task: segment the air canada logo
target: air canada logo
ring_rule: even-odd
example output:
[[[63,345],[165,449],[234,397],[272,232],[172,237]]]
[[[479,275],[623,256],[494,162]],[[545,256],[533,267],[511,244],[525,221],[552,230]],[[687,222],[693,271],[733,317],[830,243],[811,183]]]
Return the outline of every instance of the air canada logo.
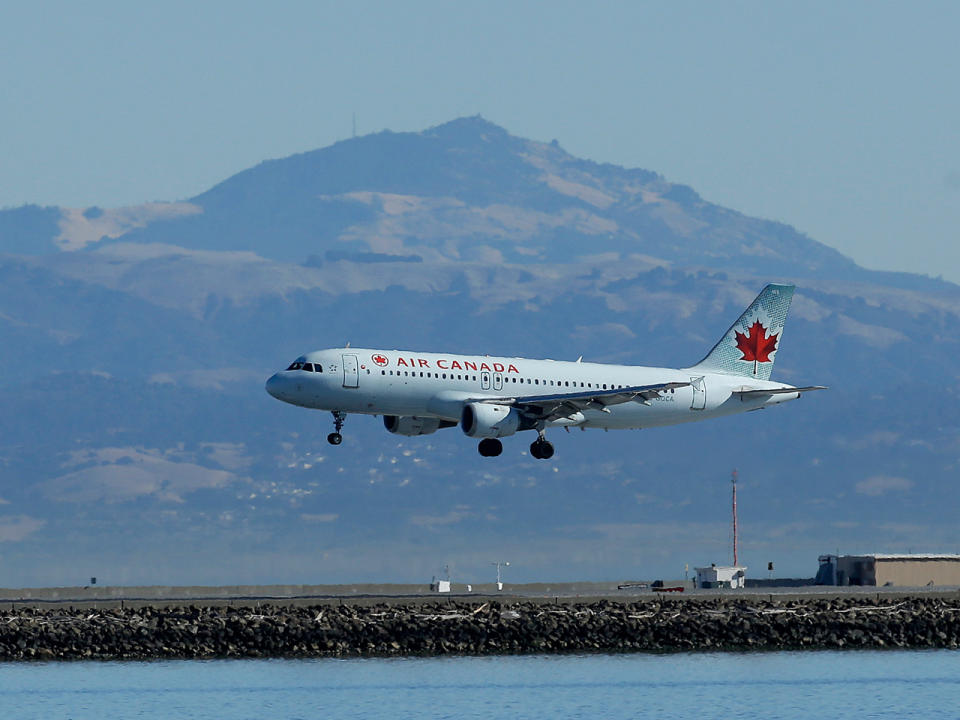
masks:
[[[381,354],[374,354],[371,359],[378,366],[383,367],[388,366],[389,362],[387,357]]]
[[[775,333],[767,337],[766,335],[767,329],[756,319],[747,334],[736,331],[736,342],[737,348],[742,354],[741,361],[754,362],[754,374],[756,374],[758,363],[772,362],[770,355],[776,351],[779,333]]]

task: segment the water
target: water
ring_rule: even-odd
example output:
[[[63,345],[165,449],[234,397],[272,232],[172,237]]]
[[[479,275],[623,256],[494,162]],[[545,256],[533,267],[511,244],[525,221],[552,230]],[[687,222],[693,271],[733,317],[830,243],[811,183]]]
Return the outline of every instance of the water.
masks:
[[[552,656],[414,659],[24,663],[0,664],[0,716],[20,720],[35,718],[247,718],[263,720],[282,718],[511,718],[543,718],[654,717],[659,719],[740,716],[770,718],[854,717],[867,718],[960,717],[960,653],[953,651],[780,652],[776,653]]]

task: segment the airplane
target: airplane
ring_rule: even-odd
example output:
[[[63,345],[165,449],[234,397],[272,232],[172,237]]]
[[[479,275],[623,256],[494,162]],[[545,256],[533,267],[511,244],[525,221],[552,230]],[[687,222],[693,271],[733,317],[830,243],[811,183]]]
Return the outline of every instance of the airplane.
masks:
[[[341,431],[348,413],[381,415],[387,431],[404,436],[419,436],[458,426],[466,436],[479,440],[478,452],[486,458],[502,454],[502,439],[527,430],[537,431],[537,438],[529,447],[533,458],[550,459],[555,449],[545,436],[547,428],[637,429],[691,422],[762,409],[801,397],[803,393],[827,388],[820,386],[797,387],[769,380],[794,291],[793,285],[768,284],[700,363],[679,369],[604,364],[533,359],[354,348],[325,349],[307,353],[266,381],[266,392],[291,405],[333,412],[334,430],[327,438],[332,446],[342,443]]]

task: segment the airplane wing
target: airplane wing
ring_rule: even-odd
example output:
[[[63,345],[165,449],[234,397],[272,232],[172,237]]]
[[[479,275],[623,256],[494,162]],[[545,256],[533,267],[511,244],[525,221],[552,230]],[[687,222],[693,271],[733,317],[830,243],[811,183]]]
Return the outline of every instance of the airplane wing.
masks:
[[[787,394],[800,393],[828,389],[826,386],[814,386],[787,388],[767,389],[753,389],[745,386],[732,391],[732,394],[739,395],[741,399],[745,399],[753,397],[770,396],[778,394]]]
[[[586,410],[598,410],[602,412],[610,412],[608,406],[634,401],[649,405],[651,400],[672,389],[690,386],[690,382],[673,382],[651,385],[626,387],[608,390],[600,390],[592,389],[586,392],[561,393],[546,395],[541,395],[506,397],[476,397],[465,401],[512,406],[527,416],[540,420],[549,421],[569,417]]]

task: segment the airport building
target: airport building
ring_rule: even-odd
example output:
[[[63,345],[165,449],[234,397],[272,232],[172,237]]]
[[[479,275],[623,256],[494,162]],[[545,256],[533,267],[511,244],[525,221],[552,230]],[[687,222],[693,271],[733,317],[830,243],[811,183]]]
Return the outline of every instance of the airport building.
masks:
[[[820,564],[816,579],[817,585],[860,586],[891,586],[912,587],[935,586],[960,586],[960,555],[948,554],[870,554],[866,555],[821,555],[818,560]]]
[[[746,566],[722,566],[712,565],[708,567],[696,567],[696,583],[698,588],[708,589],[725,588],[744,588]]]

